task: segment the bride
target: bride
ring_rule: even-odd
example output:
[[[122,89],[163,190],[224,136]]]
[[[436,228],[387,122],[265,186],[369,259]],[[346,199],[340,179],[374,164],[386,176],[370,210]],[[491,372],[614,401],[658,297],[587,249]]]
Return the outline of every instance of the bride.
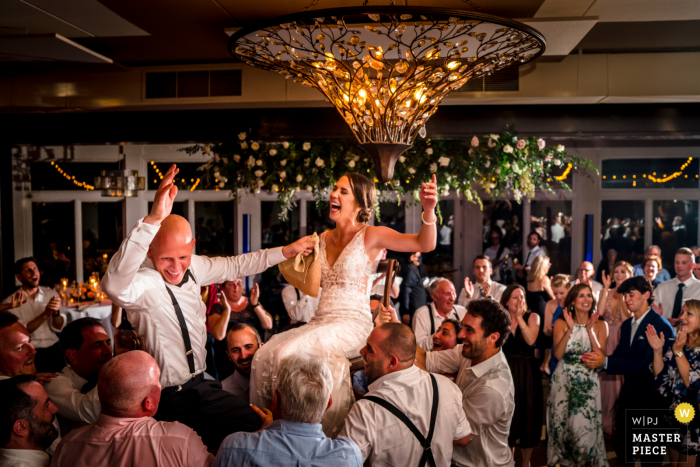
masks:
[[[330,196],[330,219],[336,223],[336,228],[320,234],[321,287],[323,291],[316,315],[304,326],[276,335],[256,352],[251,369],[250,396],[252,405],[270,408],[280,361],[287,356],[301,353],[318,355],[327,358],[333,377],[333,388],[330,406],[323,418],[322,427],[326,436],[335,437],[343,426],[343,422],[354,401],[349,374],[349,359],[357,357],[372,329],[372,317],[369,302],[372,275],[376,270],[382,249],[404,252],[427,252],[433,250],[436,244],[435,209],[437,201],[436,181],[434,174],[431,182],[421,184],[420,199],[423,209],[423,226],[418,234],[402,234],[386,227],[367,226],[376,196],[374,184],[363,175],[348,173],[339,179],[332,189]]]

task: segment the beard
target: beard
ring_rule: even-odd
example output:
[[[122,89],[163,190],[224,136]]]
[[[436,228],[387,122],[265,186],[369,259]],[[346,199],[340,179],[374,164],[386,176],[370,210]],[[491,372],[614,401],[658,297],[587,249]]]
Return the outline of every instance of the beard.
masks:
[[[471,359],[479,358],[483,355],[487,348],[486,339],[480,341],[476,341],[472,343],[464,342],[462,349],[462,353],[463,357]]]
[[[31,433],[28,440],[43,449],[47,449],[58,437],[58,432],[52,422],[44,422],[35,418],[35,417],[32,413],[27,419],[31,429]]]

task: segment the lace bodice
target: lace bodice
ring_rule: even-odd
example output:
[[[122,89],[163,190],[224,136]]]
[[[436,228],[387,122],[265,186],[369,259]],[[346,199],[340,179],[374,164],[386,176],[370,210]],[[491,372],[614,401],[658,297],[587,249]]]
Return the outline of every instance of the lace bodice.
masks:
[[[611,290],[607,298],[607,302],[604,307],[603,314],[603,318],[609,325],[620,326],[624,320],[618,306],[618,308],[614,313],[612,309],[613,296],[613,292]]]
[[[370,313],[369,300],[373,275],[376,271],[378,262],[370,260],[365,249],[364,238],[367,227],[365,225],[346,246],[339,255],[332,267],[328,264],[326,249],[326,231],[320,237],[321,285],[323,291],[316,316],[325,316],[356,311],[363,314]]]

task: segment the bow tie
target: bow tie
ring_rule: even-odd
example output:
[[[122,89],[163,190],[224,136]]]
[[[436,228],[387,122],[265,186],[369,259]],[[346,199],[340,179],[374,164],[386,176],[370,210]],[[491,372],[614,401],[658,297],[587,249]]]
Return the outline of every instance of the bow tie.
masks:
[[[191,277],[194,283],[196,284],[196,281],[193,275],[189,269],[187,269],[183,277],[183,278],[179,284],[177,284],[178,287],[182,287],[185,283],[187,283],[190,277]]]

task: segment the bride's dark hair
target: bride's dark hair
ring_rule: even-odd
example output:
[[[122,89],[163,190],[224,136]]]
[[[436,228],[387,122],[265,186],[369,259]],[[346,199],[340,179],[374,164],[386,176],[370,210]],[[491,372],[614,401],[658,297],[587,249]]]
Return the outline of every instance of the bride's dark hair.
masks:
[[[371,180],[361,174],[351,173],[346,173],[345,175],[348,179],[352,189],[355,200],[360,209],[359,213],[357,215],[357,220],[362,223],[366,223],[370,220],[376,198],[376,189]]]

